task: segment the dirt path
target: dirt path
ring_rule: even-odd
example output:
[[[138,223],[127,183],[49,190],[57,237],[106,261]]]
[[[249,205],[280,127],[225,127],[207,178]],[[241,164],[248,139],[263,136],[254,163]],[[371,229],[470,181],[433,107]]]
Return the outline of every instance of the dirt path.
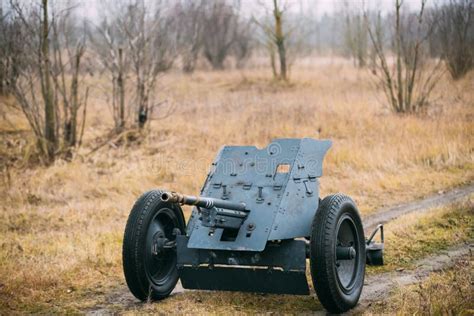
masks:
[[[380,300],[387,297],[396,286],[405,286],[421,282],[428,277],[430,273],[446,269],[454,265],[457,260],[464,257],[473,255],[474,248],[474,244],[461,244],[443,251],[438,254],[430,256],[418,261],[416,264],[417,268],[413,270],[396,271],[383,273],[366,277],[365,283],[360,301],[358,307],[352,312],[357,313],[363,312],[369,306],[371,302]]]
[[[474,250],[474,246],[465,244],[442,252],[419,261],[415,270],[409,270],[398,272],[390,272],[369,276],[366,279],[360,303],[354,312],[361,312],[366,309],[370,302],[378,300],[388,295],[395,284],[406,285],[418,282],[434,271],[449,267],[454,263],[457,258],[465,256]],[[365,228],[368,232],[380,223],[385,223],[399,217],[413,212],[426,213],[436,207],[447,205],[461,201],[474,193],[474,183],[463,187],[458,188],[422,199],[402,204],[386,209],[379,210],[364,218],[363,220]],[[121,287],[110,293],[106,297],[103,303],[98,305],[93,308],[85,312],[89,315],[97,315],[110,314],[123,309],[138,307],[142,304],[135,299],[126,287]],[[185,291],[179,281],[171,295],[179,295]]]
[[[466,198],[471,194],[474,193],[474,183],[458,188],[443,192],[421,199],[401,204],[385,209],[380,209],[369,215],[363,218],[364,227],[368,231],[370,231],[376,227],[376,225],[390,221],[407,214],[415,212],[422,213],[428,212],[435,207],[445,206],[457,202],[461,201]]]
[[[358,314],[363,312],[369,307],[372,302],[381,300],[389,296],[392,290],[397,286],[405,286],[421,282],[430,276],[431,273],[452,267],[458,259],[463,257],[472,256],[474,252],[474,244],[462,244],[442,251],[438,254],[427,257],[420,260],[415,264],[416,269],[412,270],[395,271],[372,275],[367,276],[365,282],[361,298],[357,307],[349,313],[354,314]],[[97,306],[87,312],[88,315],[97,315],[112,314],[116,311],[138,307],[143,304],[135,299],[129,292],[127,288],[120,288],[108,295],[104,303]],[[184,291],[179,282],[177,286],[171,295],[179,295]],[[317,313],[320,311],[313,311]]]

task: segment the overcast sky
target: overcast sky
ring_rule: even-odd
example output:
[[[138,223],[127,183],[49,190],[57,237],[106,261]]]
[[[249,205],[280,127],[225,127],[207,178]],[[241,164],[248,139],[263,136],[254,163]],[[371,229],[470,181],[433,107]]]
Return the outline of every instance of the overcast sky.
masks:
[[[363,2],[368,7],[374,9],[379,9],[384,13],[393,10],[394,0],[309,0],[286,0],[292,10],[299,10],[319,16],[325,14],[332,14],[340,9],[346,3],[354,10],[361,9]],[[104,3],[108,0],[78,0],[81,4],[80,15],[88,18],[93,21],[97,21],[102,14],[104,9]],[[272,4],[272,0],[241,0],[243,10],[248,14],[253,14],[262,9],[258,2],[264,3],[267,2],[270,8]],[[404,0],[404,6],[405,6],[412,10],[420,7],[421,0]],[[427,5],[428,7],[433,5],[436,1],[428,1]],[[58,2],[67,0],[53,0]],[[167,0],[172,4],[173,0]]]
[[[360,10],[365,2],[366,7],[377,10],[381,10],[384,13],[393,10],[394,0],[283,0],[284,3],[288,4],[291,10],[297,12],[302,11],[306,14],[321,16],[325,14],[332,14],[338,11],[347,3],[352,10]],[[117,1],[122,1],[126,2],[128,0],[73,0],[80,5],[77,9],[77,14],[87,18],[93,22],[97,22],[102,15],[107,12],[107,5]],[[253,15],[258,15],[262,10],[262,5],[258,3],[267,3],[268,8],[271,8],[273,0],[240,0],[242,9],[244,14]],[[404,0],[404,7],[413,10],[419,8],[421,0]],[[427,7],[433,6],[436,3],[441,3],[448,0],[428,0]],[[66,5],[70,0],[50,0],[50,3]],[[39,0],[19,0],[26,2],[34,2]],[[0,0],[0,3],[8,3],[9,0]],[[176,0],[164,0],[172,4]],[[151,2],[155,0],[144,0]]]

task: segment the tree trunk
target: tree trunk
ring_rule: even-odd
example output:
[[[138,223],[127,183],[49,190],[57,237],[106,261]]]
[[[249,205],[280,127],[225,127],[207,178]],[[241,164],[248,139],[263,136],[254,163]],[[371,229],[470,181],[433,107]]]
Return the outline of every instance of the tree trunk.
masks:
[[[277,46],[278,50],[279,57],[280,63],[280,78],[287,81],[287,74],[286,55],[286,51],[284,41],[284,37],[282,27],[282,13],[278,7],[277,0],[274,0],[274,7],[275,29],[275,42]]]
[[[287,73],[286,56],[286,52],[283,40],[282,40],[280,44],[278,45],[278,49],[280,61],[280,75],[281,79],[286,80],[287,80]]]
[[[5,64],[2,62],[0,62],[0,95],[4,95],[5,94],[4,83],[6,76],[7,67],[4,67],[7,63],[5,59]],[[4,16],[3,13],[3,2],[4,1],[0,2],[0,17],[2,20]],[[1,56],[6,59],[6,56]],[[5,48],[4,48],[5,50],[7,49]]]
[[[74,61],[74,65],[73,72],[74,70],[71,86],[71,91],[72,99],[70,121],[70,133],[69,138],[67,141],[67,146],[71,147],[75,146],[77,141],[77,115],[79,107],[79,80],[78,76],[79,76],[81,57],[81,54],[78,50]]]
[[[193,48],[189,53],[185,53],[183,57],[183,72],[187,73],[191,73],[194,72],[195,67],[198,56],[198,51]]]
[[[53,161],[57,145],[56,132],[56,125],[55,110],[51,80],[50,73],[49,46],[49,40],[48,35],[49,31],[48,16],[48,0],[42,0],[43,16],[42,41],[41,52],[43,61],[42,61],[43,96],[45,107],[45,130],[46,154],[49,162]]]
[[[274,48],[272,46],[274,44],[270,43],[271,46],[269,48],[270,60],[270,62],[272,70],[273,76],[274,78],[278,78],[278,75],[275,62],[275,55]]]
[[[0,64],[0,95],[4,95],[5,94],[4,83],[4,75],[5,69],[4,69],[2,64]]]
[[[148,113],[147,100],[145,93],[145,85],[140,79],[137,85],[137,92],[139,105],[138,112],[138,125],[141,130],[145,125],[147,121],[148,117]]]
[[[402,74],[401,53],[402,55],[401,48],[401,41],[400,18],[400,9],[401,5],[400,0],[396,0],[396,44],[396,54],[397,62],[396,60],[397,68],[397,93],[398,103],[396,106],[397,112],[405,112],[405,107],[403,97],[403,89]]]
[[[117,81],[119,96],[119,118],[118,127],[117,125],[118,130],[122,130],[125,126],[125,91],[124,87],[123,68],[123,52],[122,47],[118,49],[119,58],[119,62],[118,77]]]
[[[219,52],[216,54],[210,53],[212,52],[207,51],[206,53],[205,51],[205,56],[209,62],[210,62],[213,69],[214,70],[223,70],[224,68],[224,61],[227,53],[225,51],[223,52]]]

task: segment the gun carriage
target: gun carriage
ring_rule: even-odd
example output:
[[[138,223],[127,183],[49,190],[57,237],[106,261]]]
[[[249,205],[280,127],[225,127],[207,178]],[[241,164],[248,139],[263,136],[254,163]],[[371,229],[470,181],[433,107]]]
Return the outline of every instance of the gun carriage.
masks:
[[[308,295],[309,289],[306,274],[306,263],[309,258],[312,279],[318,298],[329,312],[345,312],[357,304],[363,287],[366,263],[378,265],[383,264],[383,243],[374,243],[373,238],[378,229],[383,234],[383,227],[378,227],[369,240],[365,239],[361,218],[353,200],[344,194],[330,195],[321,200],[319,196],[319,179],[322,174],[322,161],[332,142],[304,138],[300,139],[278,139],[262,150],[252,146],[226,146],[221,149],[212,165],[199,196],[190,196],[164,190],[152,190],[141,196],[134,205],[126,225],[123,248],[123,262],[125,277],[130,290],[140,300],[163,299],[171,293],[179,278],[184,289],[196,289]],[[192,205],[193,209],[187,224],[180,205]]]

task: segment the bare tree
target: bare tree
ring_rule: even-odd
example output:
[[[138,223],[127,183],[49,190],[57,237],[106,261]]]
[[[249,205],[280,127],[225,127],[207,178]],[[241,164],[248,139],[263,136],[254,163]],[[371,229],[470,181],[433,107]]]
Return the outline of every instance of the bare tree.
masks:
[[[43,95],[45,116],[44,129],[45,130],[44,134],[46,142],[47,154],[49,160],[53,160],[58,143],[56,131],[56,111],[54,102],[50,70],[51,66],[49,48],[49,31],[48,0],[42,0],[42,9],[43,17],[41,25],[42,27],[40,38],[41,36],[41,53],[39,57],[41,60],[39,65],[40,69],[41,82]]]
[[[21,35],[16,40],[21,43],[20,56],[22,63],[17,79],[12,82],[11,90],[30,125],[36,137],[39,151],[45,157],[47,162],[52,162],[59,153],[70,153],[70,148],[77,144],[77,133],[80,127],[82,131],[85,120],[85,111],[82,115],[82,126],[78,123],[79,117],[78,112],[81,107],[85,110],[86,98],[87,93],[81,97],[79,93],[82,89],[79,77],[82,57],[84,53],[84,42],[74,44],[67,30],[72,31],[69,22],[71,8],[67,8],[58,12],[49,12],[48,0],[42,0],[41,5],[31,6],[28,10],[18,1],[12,0],[11,5],[15,14],[14,19],[20,22]],[[63,135],[62,142],[60,137],[61,133]],[[62,55],[66,51],[66,56]]]
[[[114,23],[109,23],[108,18],[103,18],[102,22],[95,29],[93,34],[91,34],[91,39],[96,56],[101,68],[105,70],[110,77],[112,88],[110,94],[108,86],[106,89],[107,93],[105,94],[112,111],[112,115],[114,122],[114,130],[117,134],[121,132],[125,129],[127,120],[126,102],[126,75],[128,72],[129,59],[127,49],[125,43],[125,37]]]
[[[370,24],[366,14],[365,14],[368,27],[369,36],[372,43],[378,60],[377,65],[378,70],[375,73],[389,103],[394,111],[400,113],[405,113],[416,112],[426,106],[429,97],[442,73],[439,62],[433,62],[436,64],[430,68],[429,63],[426,58],[425,45],[432,29],[424,20],[424,15],[426,0],[422,0],[419,12],[416,15],[412,14],[401,14],[403,0],[396,0],[395,5],[394,28],[393,43],[395,58],[393,66],[387,56],[383,34],[374,30]]]
[[[81,71],[86,47],[85,44],[85,34],[84,30],[74,23],[74,19],[72,15],[72,10],[67,10],[62,15],[58,15],[51,28],[53,33],[52,38],[53,57],[52,60],[52,77],[54,85],[55,93],[59,93],[58,97],[62,99],[62,120],[63,142],[66,148],[74,147],[77,143],[80,130],[78,124],[79,111],[82,107],[83,113],[83,119],[82,124],[84,124],[88,93],[88,88],[80,92],[80,87],[84,85],[84,81],[85,73]]]
[[[224,69],[224,61],[231,51],[231,48],[236,38],[239,21],[237,13],[233,6],[224,1],[214,1],[212,2],[207,2],[204,8],[203,21],[203,37],[204,55],[215,70]]]
[[[8,35],[9,24],[7,20],[7,16],[3,13],[3,2],[0,2],[0,45],[1,43],[0,52],[0,94],[5,94],[6,79],[8,77],[7,73],[8,71],[6,66],[8,62],[9,56],[9,52],[10,50],[7,45],[9,37]]]
[[[188,0],[184,0],[176,3],[173,14],[174,18],[180,22],[177,23],[178,41],[178,48],[182,63],[183,72],[190,73],[194,71],[199,54],[203,45],[203,30],[204,26],[203,19],[204,1]]]
[[[285,36],[283,32],[283,15],[284,11],[281,7],[277,0],[273,0],[273,13],[275,21],[275,27],[273,35],[276,46],[277,46],[280,64],[280,78],[287,81],[287,70],[286,55],[285,40]]]
[[[454,79],[458,79],[464,76],[470,70],[474,67],[474,2],[470,0],[451,0],[436,10],[433,17],[436,26],[435,39],[441,50],[441,56],[446,62],[447,68]]]
[[[172,30],[172,20],[163,14],[162,7],[158,4],[153,13],[150,16],[146,7],[144,1],[137,1],[128,6],[126,13],[125,19],[119,21],[119,25],[126,37],[129,50],[131,65],[131,69],[134,75],[133,79],[136,87],[135,94],[137,124],[141,128],[143,128],[148,119],[150,113],[156,107],[161,104],[158,102],[154,102],[152,97],[156,87],[158,76],[169,69],[172,65],[177,53],[175,43],[176,43],[170,35],[175,33]]]
[[[356,13],[354,14],[349,12],[345,12],[344,31],[344,41],[345,47],[348,53],[358,67],[365,67],[367,61],[368,49],[368,38],[366,23],[362,13]]]
[[[18,40],[21,36],[21,26],[18,20],[12,17],[12,12],[4,11],[3,2],[0,2],[0,94],[5,94],[9,93],[9,86],[15,81],[18,76],[19,69],[23,63],[19,60],[21,45]]]
[[[154,100],[159,76],[168,70],[172,65],[177,55],[177,33],[173,24],[172,16],[165,13],[161,2],[148,3],[141,0],[127,1],[124,5],[117,5],[111,1],[110,5],[115,4],[115,13],[110,23],[105,19],[97,28],[98,38],[93,39],[95,51],[98,55],[101,63],[111,76],[113,89],[111,102],[115,121],[115,131],[120,132],[128,125],[143,128],[151,116],[152,111],[163,103]],[[127,112],[133,114],[127,116]],[[132,90],[130,94],[128,87]]]
[[[279,76],[276,64],[276,48],[273,41],[272,42],[271,38],[266,38],[265,43],[264,41],[264,46],[267,51],[269,55],[270,61],[270,65],[272,70],[273,78],[279,78]]]
[[[260,21],[254,17],[254,22],[261,28],[266,38],[264,41],[265,46],[269,53],[273,73],[276,78],[284,80],[288,80],[287,69],[287,43],[290,32],[284,30],[284,23],[285,25],[284,14],[288,7],[288,3],[282,4],[282,0],[273,0],[271,10],[273,23],[265,17]],[[279,66],[279,72],[278,74],[275,62],[275,51],[278,52]],[[265,2],[260,5],[266,9]]]
[[[383,25],[383,20],[381,12],[369,12],[364,19],[364,25],[366,28],[368,23],[372,24],[374,34],[376,34],[378,39],[383,39],[385,31]],[[372,73],[377,74],[377,53],[376,46],[370,44],[369,39],[367,43],[368,49],[369,67]],[[365,21],[366,17],[369,22]],[[367,37],[368,39],[368,32]]]
[[[242,17],[240,10],[240,1],[223,1],[179,0],[173,7],[171,16],[180,23],[176,25],[178,49],[182,64],[183,71],[189,73],[194,71],[199,56],[202,53],[214,69],[223,69],[226,58],[231,55],[235,57],[237,68],[242,67],[250,55],[253,47],[252,42],[252,22]]]
[[[239,22],[237,27],[236,34],[233,47],[232,52],[236,59],[236,68],[242,68],[250,56],[254,47],[254,42],[252,34],[254,29],[251,21],[243,19],[239,17]]]

